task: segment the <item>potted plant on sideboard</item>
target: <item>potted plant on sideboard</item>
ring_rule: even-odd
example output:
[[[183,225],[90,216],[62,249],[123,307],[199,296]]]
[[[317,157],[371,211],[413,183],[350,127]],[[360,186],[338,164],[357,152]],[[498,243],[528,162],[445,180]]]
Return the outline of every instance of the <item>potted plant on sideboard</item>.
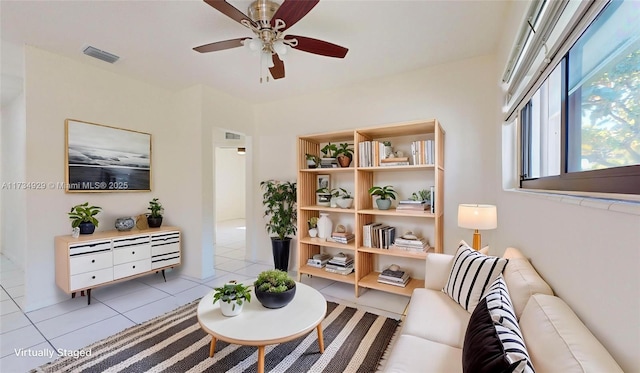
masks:
[[[251,291],[249,287],[235,281],[231,281],[222,286],[214,289],[213,303],[220,300],[220,310],[224,316],[235,316],[241,313],[244,303],[244,301],[249,302],[251,301]]]
[[[297,210],[296,211],[297,189],[297,184],[294,182],[285,182],[273,180],[260,182],[260,187],[264,190],[263,197],[263,204],[265,208],[264,215],[268,220],[265,225],[268,233],[276,235],[271,237],[272,247],[275,268],[286,272],[288,269],[291,236],[296,234]]]
[[[72,222],[72,228],[79,228],[80,234],[90,234],[94,233],[96,227],[98,227],[99,223],[95,216],[101,211],[101,207],[95,206],[89,206],[88,202],[78,205],[74,206],[68,214]]]
[[[147,215],[147,220],[149,228],[157,228],[161,226],[163,218],[162,214],[165,210],[157,198],[153,198],[149,203],[148,210],[152,211]]]
[[[388,185],[382,187],[378,186],[374,186],[370,188],[368,192],[372,196],[380,196],[376,201],[379,210],[388,210],[391,205],[391,199],[396,200],[396,193],[392,186]]]

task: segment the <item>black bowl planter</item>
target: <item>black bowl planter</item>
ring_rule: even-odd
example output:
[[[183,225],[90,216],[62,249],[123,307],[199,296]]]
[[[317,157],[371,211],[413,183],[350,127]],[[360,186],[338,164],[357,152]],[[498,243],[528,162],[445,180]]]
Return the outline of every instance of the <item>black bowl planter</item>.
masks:
[[[256,297],[265,308],[275,309],[284,307],[293,300],[296,290],[296,286],[282,293],[276,293],[257,291],[259,290],[255,289],[255,293]]]
[[[154,217],[148,216],[147,219],[148,224],[149,228],[157,228],[161,226],[163,219],[163,217],[162,216],[158,217]]]
[[[288,270],[290,247],[291,238],[286,238],[283,240],[281,240],[276,237],[271,237],[272,245],[272,249],[274,264],[275,269],[278,269],[287,272]]]
[[[79,224],[80,234],[93,234],[95,230],[96,227],[95,226],[92,222],[83,222]]]

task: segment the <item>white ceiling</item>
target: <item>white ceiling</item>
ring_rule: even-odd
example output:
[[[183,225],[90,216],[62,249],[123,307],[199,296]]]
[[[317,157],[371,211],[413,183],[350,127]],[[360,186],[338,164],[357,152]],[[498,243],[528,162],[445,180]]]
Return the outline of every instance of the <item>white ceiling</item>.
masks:
[[[347,47],[349,51],[345,59],[328,58],[295,50],[286,57],[286,78],[260,84],[259,57],[242,48],[202,54],[192,51],[193,47],[212,42],[253,35],[248,29],[228,18],[200,0],[146,1],[13,1],[1,0],[1,41],[18,45],[27,44],[173,90],[181,89],[197,84],[207,85],[252,103],[266,102],[320,90],[325,90],[380,77],[494,52],[501,35],[503,18],[507,13],[509,1],[470,0],[466,1],[396,0],[323,0],[305,17],[285,33],[312,37]],[[122,57],[112,65],[84,55],[81,50],[88,44]],[[250,0],[228,0],[245,14]],[[3,66],[3,77],[19,74]]]

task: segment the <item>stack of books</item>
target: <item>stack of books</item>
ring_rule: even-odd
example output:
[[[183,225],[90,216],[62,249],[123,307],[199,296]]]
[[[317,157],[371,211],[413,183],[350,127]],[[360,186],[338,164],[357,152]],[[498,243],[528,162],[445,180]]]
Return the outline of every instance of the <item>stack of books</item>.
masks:
[[[356,236],[352,233],[348,232],[333,232],[331,236],[331,239],[335,242],[339,243],[346,244],[352,241],[355,237]]]
[[[329,261],[332,257],[331,255],[324,253],[320,254],[317,254],[313,256],[314,257],[308,259],[307,264],[308,265],[312,267],[319,268],[324,268]]]
[[[428,241],[424,238],[417,237],[415,238],[408,238],[400,237],[396,238],[394,244],[390,247],[393,249],[409,251],[414,252],[427,252],[430,248]]]
[[[393,243],[395,239],[395,227],[390,226],[379,223],[371,223],[363,225],[363,246],[373,248],[389,249],[389,248]]]
[[[409,165],[409,157],[393,157],[391,158],[380,159],[380,166],[392,166]]]
[[[335,273],[343,275],[347,275],[353,272],[354,268],[354,261],[352,257],[346,254],[339,253],[329,260],[324,268],[328,272]]]
[[[402,287],[406,287],[406,285],[409,281],[410,278],[407,272],[400,269],[396,270],[392,270],[388,268],[379,274],[377,281],[381,283]]]
[[[338,167],[338,163],[336,158],[321,158],[320,168],[336,168]]]
[[[411,212],[414,211],[419,212],[430,211],[430,205],[429,201],[400,200],[398,204],[396,211],[407,211]]]

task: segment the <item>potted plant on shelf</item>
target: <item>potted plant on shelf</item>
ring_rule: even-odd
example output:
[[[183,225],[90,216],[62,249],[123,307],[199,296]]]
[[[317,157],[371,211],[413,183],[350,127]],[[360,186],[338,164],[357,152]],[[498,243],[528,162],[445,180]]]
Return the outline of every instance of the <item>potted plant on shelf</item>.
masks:
[[[353,157],[353,149],[349,148],[349,144],[347,143],[341,143],[339,148],[336,151],[338,163],[339,163],[341,167],[349,167],[352,161]]]
[[[264,307],[269,308],[281,308],[287,305],[294,297],[296,289],[295,281],[284,271],[276,269],[264,271],[258,275],[257,279],[254,283],[255,295]]]
[[[339,166],[336,159],[338,150],[336,144],[329,143],[324,146],[321,150],[322,154],[321,163],[321,167],[333,168]]]
[[[413,193],[412,194],[409,198],[409,200],[414,201],[424,201],[429,202],[430,200],[430,191],[426,190],[427,189],[423,189]]]
[[[244,301],[249,302],[251,301],[251,291],[249,287],[235,281],[231,281],[222,286],[214,289],[213,303],[220,301],[220,310],[224,316],[235,316],[241,313],[244,303]]]
[[[320,166],[320,159],[321,158],[316,155],[307,153],[305,155],[307,163],[307,168],[312,169],[314,169]]]
[[[296,182],[284,182],[273,180],[260,182],[260,187],[264,190],[263,197],[263,204],[265,208],[264,216],[269,218],[266,224],[267,232],[276,235],[271,237],[272,246],[275,268],[285,271],[289,270],[288,269],[291,236],[296,234],[297,209],[296,211],[297,187]]]
[[[95,229],[99,225],[99,221],[96,219],[96,215],[101,211],[101,207],[95,206],[89,206],[88,202],[78,205],[74,206],[68,214],[72,222],[72,228],[79,228],[80,234],[90,234],[94,233]]]
[[[308,223],[308,232],[310,237],[314,238],[317,236],[318,232],[317,227],[318,217],[312,216],[314,217],[309,218]]]
[[[161,226],[163,218],[162,214],[164,211],[164,209],[160,202],[158,198],[153,198],[149,203],[148,210],[152,211],[147,215],[147,220],[149,228],[157,228]]]
[[[368,192],[372,196],[380,196],[376,201],[379,210],[388,210],[391,205],[391,199],[396,200],[396,193],[392,186],[388,185],[383,187],[378,186],[374,186],[370,188]]]
[[[320,206],[330,206],[332,197],[333,197],[334,191],[327,187],[323,187],[325,188],[320,188],[316,190],[317,201],[316,204]]]
[[[337,203],[337,205],[341,208],[346,209],[351,208],[351,207],[353,203],[353,198],[349,192],[343,188],[339,188]]]

